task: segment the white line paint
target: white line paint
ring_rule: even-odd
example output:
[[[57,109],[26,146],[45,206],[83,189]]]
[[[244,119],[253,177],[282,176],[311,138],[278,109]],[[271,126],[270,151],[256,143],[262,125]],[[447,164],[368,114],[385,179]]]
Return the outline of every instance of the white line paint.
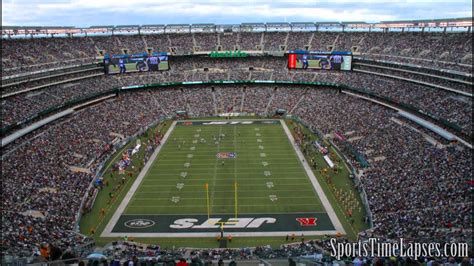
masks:
[[[136,191],[144,178],[149,169],[154,162],[158,154],[161,150],[164,145],[165,145],[168,138],[176,125],[176,121],[174,121],[164,136],[161,145],[157,147],[152,155],[142,170],[130,189],[116,210],[114,214],[102,232],[101,237],[110,237],[111,231],[112,233],[113,228],[118,221],[120,217]]]

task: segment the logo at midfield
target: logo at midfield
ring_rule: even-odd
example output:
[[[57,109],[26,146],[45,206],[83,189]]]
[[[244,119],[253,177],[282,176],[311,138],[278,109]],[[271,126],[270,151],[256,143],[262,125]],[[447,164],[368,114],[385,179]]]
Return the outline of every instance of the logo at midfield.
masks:
[[[300,226],[316,226],[317,218],[313,217],[306,217],[302,218],[296,218],[296,219],[300,224]]]
[[[130,220],[124,223],[125,226],[131,228],[147,228],[152,226],[156,223],[154,221],[147,219],[133,219],[135,220]]]
[[[221,159],[236,158],[236,153],[234,152],[220,152],[216,154],[217,158]]]

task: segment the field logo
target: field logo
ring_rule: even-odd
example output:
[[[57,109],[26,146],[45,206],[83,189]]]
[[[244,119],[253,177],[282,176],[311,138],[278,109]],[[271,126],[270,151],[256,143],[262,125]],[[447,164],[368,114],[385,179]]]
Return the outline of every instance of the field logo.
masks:
[[[236,158],[236,153],[234,152],[218,152],[220,153],[216,153],[218,154],[216,155],[218,159],[223,159]]]
[[[189,121],[184,122],[182,124],[186,126],[193,125],[193,122]]]
[[[131,228],[147,228],[152,226],[155,225],[155,222],[151,220],[147,219],[133,219],[135,220],[130,220],[124,223],[125,226]]]
[[[230,121],[232,122],[224,121],[213,121],[211,122],[204,122],[203,125],[235,125],[239,124],[246,125],[253,124],[253,121]]]
[[[313,217],[308,217],[310,218],[304,217],[306,218],[296,218],[296,219],[300,224],[300,226],[316,226],[317,218]]]

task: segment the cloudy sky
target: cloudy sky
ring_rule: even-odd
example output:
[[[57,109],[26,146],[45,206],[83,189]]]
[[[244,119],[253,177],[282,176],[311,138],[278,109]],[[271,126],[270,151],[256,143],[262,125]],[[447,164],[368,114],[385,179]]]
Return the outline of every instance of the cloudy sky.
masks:
[[[290,1],[270,0],[200,0],[196,1],[184,0],[167,1],[125,0],[2,0],[2,25],[15,26],[66,26],[87,27],[95,25],[126,25],[196,23],[234,24],[245,22],[287,22],[342,21],[359,21],[374,22],[386,20],[427,19],[465,17],[472,17],[472,0],[394,0],[390,1],[364,0],[294,0]]]

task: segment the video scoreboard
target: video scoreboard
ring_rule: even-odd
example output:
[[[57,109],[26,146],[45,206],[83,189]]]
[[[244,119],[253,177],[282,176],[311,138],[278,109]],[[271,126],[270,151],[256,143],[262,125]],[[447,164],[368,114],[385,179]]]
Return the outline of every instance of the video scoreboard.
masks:
[[[110,55],[106,54],[103,58],[104,72],[107,74],[121,74],[131,72],[161,71],[169,70],[168,57],[167,53],[159,53],[155,52],[150,54],[146,53],[135,54],[127,55],[129,54]]]
[[[327,70],[337,70],[348,71],[352,69],[352,52],[336,51],[332,52],[316,51],[311,51],[298,50],[294,51],[288,51],[288,69],[304,69]]]

